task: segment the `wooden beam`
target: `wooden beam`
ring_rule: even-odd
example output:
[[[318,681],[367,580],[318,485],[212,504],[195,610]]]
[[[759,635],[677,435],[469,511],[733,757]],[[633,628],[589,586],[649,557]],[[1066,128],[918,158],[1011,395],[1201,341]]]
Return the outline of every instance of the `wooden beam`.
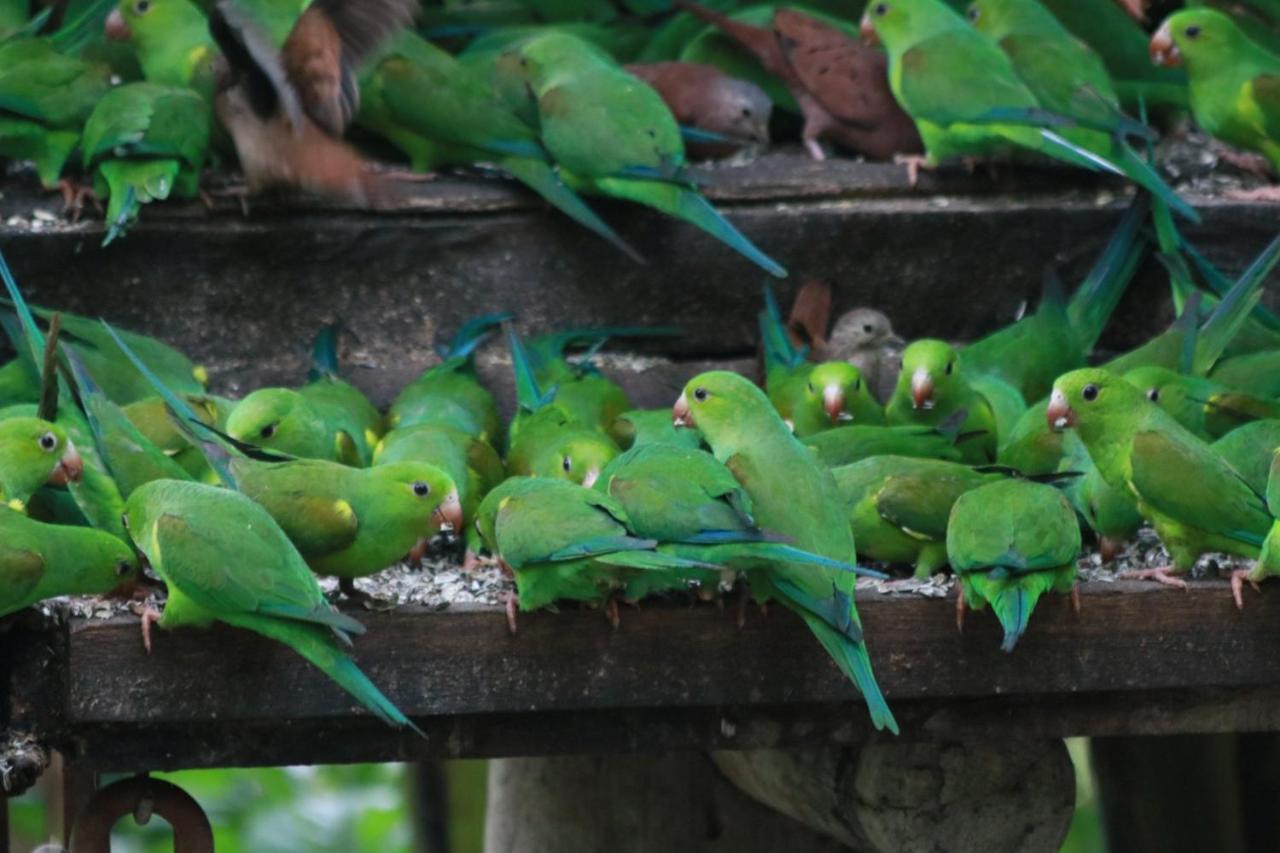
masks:
[[[501,610],[487,607],[354,613],[370,630],[357,644],[357,660],[374,681],[426,730],[428,738],[393,734],[363,714],[344,693],[286,648],[233,628],[160,633],[150,658],[143,652],[135,618],[68,622],[46,670],[66,683],[61,702],[28,715],[27,725],[44,732],[84,767],[120,770],[277,763],[720,748],[736,749],[860,742],[870,735],[863,705],[799,620],[777,606],[738,629],[729,611],[673,603],[626,611],[616,632],[597,611],[571,608],[522,616],[518,635],[509,636]],[[1079,616],[1060,597],[1042,600],[1015,654],[999,652],[999,631],[990,613],[971,613],[963,635],[957,634],[951,600],[860,592],[859,601],[876,671],[908,738],[958,737],[1009,732],[1039,737],[1280,730],[1280,597],[1274,590],[1249,596],[1243,613],[1236,610],[1223,582],[1198,582],[1185,594],[1144,583],[1084,584]]]

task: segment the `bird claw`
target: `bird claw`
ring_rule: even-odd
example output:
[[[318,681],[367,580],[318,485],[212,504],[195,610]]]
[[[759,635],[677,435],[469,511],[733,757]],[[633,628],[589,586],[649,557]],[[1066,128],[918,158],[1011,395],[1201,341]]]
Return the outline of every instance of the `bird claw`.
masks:
[[[99,201],[91,186],[79,184],[67,178],[58,181],[57,188],[63,200],[63,214],[68,216],[72,222],[78,222],[83,211],[86,200],[97,213],[101,214],[103,210]]]
[[[1275,202],[1280,201],[1280,184],[1246,190],[1231,190],[1226,192],[1226,197],[1236,200],[1255,202]]]
[[[959,632],[963,632],[966,609],[966,605],[963,591],[957,583],[957,598],[955,607],[956,615],[956,624]]]
[[[1081,613],[1081,601],[1079,589],[1079,582],[1073,583],[1070,595],[1072,609],[1077,616]]]
[[[608,601],[605,608],[607,618],[614,630],[617,630],[620,626],[620,614],[617,599],[612,597]]]
[[[1260,585],[1257,580],[1250,577],[1251,570],[1245,569],[1238,569],[1231,572],[1230,580],[1231,588],[1233,598],[1238,609],[1243,610],[1243,584],[1247,580],[1256,591],[1261,592]]]
[[[246,184],[233,184],[221,188],[210,190],[200,189],[199,196],[206,209],[212,211],[215,207],[215,199],[222,198],[230,198],[238,201],[243,216],[247,218],[250,214],[249,198],[252,192]]]
[[[816,139],[808,138],[804,140],[804,146],[814,161],[822,162],[826,160],[827,156],[820,143]]]
[[[475,571],[481,563],[478,554],[470,549],[466,549],[461,569],[465,573],[471,573]]]
[[[514,636],[517,632],[517,605],[518,601],[516,593],[510,591],[506,593],[504,604],[507,624],[510,634]]]
[[[899,154],[894,156],[893,163],[906,166],[909,186],[913,188],[918,184],[919,169],[930,167],[926,156],[918,155],[905,155]]]
[[[1165,585],[1184,590],[1188,588],[1186,581],[1171,575],[1175,567],[1169,566],[1158,567],[1136,570],[1130,570],[1119,573],[1118,578],[1125,579],[1152,580]]]
[[[1215,146],[1215,152],[1218,160],[1225,162],[1248,174],[1266,178],[1272,174],[1270,162],[1263,156],[1254,152],[1243,151],[1224,146]]]
[[[151,625],[159,621],[161,617],[161,613],[153,607],[147,606],[142,609],[140,615],[140,624],[144,647],[148,656],[152,653],[151,630]]]

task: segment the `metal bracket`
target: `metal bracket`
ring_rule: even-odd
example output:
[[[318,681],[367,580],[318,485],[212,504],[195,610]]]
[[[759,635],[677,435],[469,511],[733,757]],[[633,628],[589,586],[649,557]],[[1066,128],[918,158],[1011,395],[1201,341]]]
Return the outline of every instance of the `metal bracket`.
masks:
[[[213,853],[214,847],[212,828],[202,808],[192,797],[176,785],[144,774],[115,782],[99,790],[76,819],[71,832],[70,853],[110,853],[110,831],[121,817],[131,814],[139,825],[145,825],[153,814],[158,814],[172,826],[174,853]]]

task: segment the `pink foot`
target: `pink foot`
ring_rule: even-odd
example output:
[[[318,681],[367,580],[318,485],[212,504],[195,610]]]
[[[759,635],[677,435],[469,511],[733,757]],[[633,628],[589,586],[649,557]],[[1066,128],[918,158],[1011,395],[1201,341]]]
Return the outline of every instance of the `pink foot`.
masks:
[[[507,624],[510,633],[514,636],[517,632],[517,605],[518,601],[516,593],[512,592],[507,592],[505,599],[505,609]]]
[[[925,156],[917,155],[905,155],[899,154],[894,156],[893,162],[905,166],[907,171],[909,186],[913,187],[917,186],[919,171],[922,168],[929,168],[929,164]]]
[[[1122,541],[1108,537],[1102,536],[1099,540],[1099,551],[1102,564],[1106,565],[1114,562],[1123,549],[1124,545]]]
[[[1226,162],[1247,173],[1261,177],[1266,177],[1272,174],[1270,162],[1264,157],[1258,153],[1239,150],[1223,146],[1219,148],[1215,146],[1215,152],[1219,160]]]
[[[1173,566],[1158,567],[1138,570],[1131,570],[1120,573],[1119,577],[1125,579],[1131,579],[1152,580],[1165,585],[1185,590],[1188,586],[1183,579],[1172,576],[1175,570]]]
[[[826,154],[817,139],[805,138],[804,143],[806,149],[812,158],[816,161],[822,162],[827,159]]]
[[[1273,202],[1280,201],[1280,185],[1272,185],[1248,190],[1237,190],[1229,191],[1225,194],[1231,199],[1255,202]]]
[[[1232,594],[1235,602],[1238,609],[1243,609],[1243,584],[1247,580],[1255,590],[1260,592],[1260,586],[1257,581],[1249,577],[1251,570],[1243,569],[1236,569],[1231,574],[1230,579]]]
[[[611,597],[608,602],[605,609],[606,615],[611,625],[614,630],[618,629],[620,625],[620,614],[617,599]]]
[[[161,613],[155,609],[150,607],[145,607],[140,616],[141,631],[145,650],[148,655],[152,653],[151,630],[152,624],[158,622],[161,617]]]
[[[68,215],[72,222],[78,222],[87,201],[98,213],[102,212],[101,204],[90,186],[79,184],[67,178],[58,181],[57,187],[62,197],[64,215]]]
[[[474,551],[467,549],[464,555],[464,561],[461,568],[463,572],[468,573],[474,572],[480,564],[479,556]]]
[[[1075,614],[1079,615],[1081,611],[1081,602],[1079,590],[1079,583],[1074,583],[1070,595],[1072,608]]]
[[[957,583],[957,598],[955,607],[956,615],[956,623],[958,631],[963,632],[966,609],[966,604],[963,591]]]

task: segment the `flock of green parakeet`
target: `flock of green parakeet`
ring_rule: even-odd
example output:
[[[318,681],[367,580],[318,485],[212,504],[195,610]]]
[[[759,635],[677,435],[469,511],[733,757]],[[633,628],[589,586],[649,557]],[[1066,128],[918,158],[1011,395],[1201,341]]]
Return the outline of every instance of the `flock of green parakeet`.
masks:
[[[864,309],[843,316],[828,335],[830,295],[814,284],[801,289],[787,319],[767,287],[758,321],[764,368],[762,385],[734,372],[712,371],[689,378],[671,409],[635,410],[625,391],[595,367],[592,358],[610,337],[677,334],[673,329],[615,328],[558,332],[523,341],[505,314],[476,317],[439,350],[440,361],[402,389],[384,414],[338,374],[338,328],[326,327],[315,338],[309,382],[298,388],[261,388],[235,402],[207,393],[205,372],[165,343],[82,317],[29,307],[0,257],[7,293],[0,319],[17,355],[0,372],[0,616],[53,596],[122,593],[146,583],[145,566],[168,588],[163,613],[143,612],[144,641],[150,649],[151,629],[229,623],[290,645],[391,724],[412,725],[355,667],[345,649],[362,627],[327,601],[315,576],[336,577],[346,597],[366,598],[352,581],[424,554],[433,539],[448,532],[465,547],[464,571],[488,555],[515,580],[506,616],[514,633],[517,613],[572,600],[603,608],[617,626],[619,601],[688,593],[711,596],[740,578],[757,601],[777,601],[796,613],[865,697],[876,727],[897,728],[875,681],[853,598],[858,575],[886,576],[864,565],[910,566],[923,577],[949,566],[958,580],[957,609],[993,607],[1012,652],[1041,594],[1074,592],[1084,530],[1109,560],[1147,522],[1168,550],[1172,565],[1135,573],[1177,586],[1203,553],[1226,553],[1257,561],[1232,575],[1232,594],[1280,570],[1280,319],[1261,305],[1263,286],[1280,257],[1279,237],[1235,280],[1227,279],[1172,227],[1173,214],[1155,195],[1135,198],[1088,273],[1069,298],[1050,274],[1035,312],[961,349],[931,338],[900,345],[883,315]],[[1095,346],[1138,265],[1153,247],[1167,269],[1178,317],[1168,331],[1093,368]],[[505,329],[519,407],[506,429],[475,367],[475,352],[500,328]]]
[[[119,236],[151,200],[197,195],[207,162],[238,160],[249,193],[289,186],[365,205],[395,205],[409,190],[411,176],[446,167],[488,167],[510,176],[632,257],[640,257],[582,197],[602,196],[639,203],[694,224],[777,277],[786,271],[720,215],[700,194],[685,154],[711,158],[769,142],[771,130],[797,134],[819,160],[829,145],[873,159],[904,158],[911,170],[959,159],[1037,157],[1126,178],[1189,220],[1197,215],[1165,182],[1149,159],[1156,132],[1144,122],[1189,111],[1201,129],[1253,154],[1255,171],[1280,170],[1280,5],[1274,0],[1190,0],[1150,36],[1118,0],[814,0],[800,5],[749,5],[733,0],[449,0],[418,10],[416,0],[121,0],[64,0],[47,8],[33,0],[0,0],[0,157],[32,161],[45,187],[59,186],[73,208],[93,193],[107,201],[108,242]],[[412,171],[396,173],[375,167],[352,143],[397,150]]]

